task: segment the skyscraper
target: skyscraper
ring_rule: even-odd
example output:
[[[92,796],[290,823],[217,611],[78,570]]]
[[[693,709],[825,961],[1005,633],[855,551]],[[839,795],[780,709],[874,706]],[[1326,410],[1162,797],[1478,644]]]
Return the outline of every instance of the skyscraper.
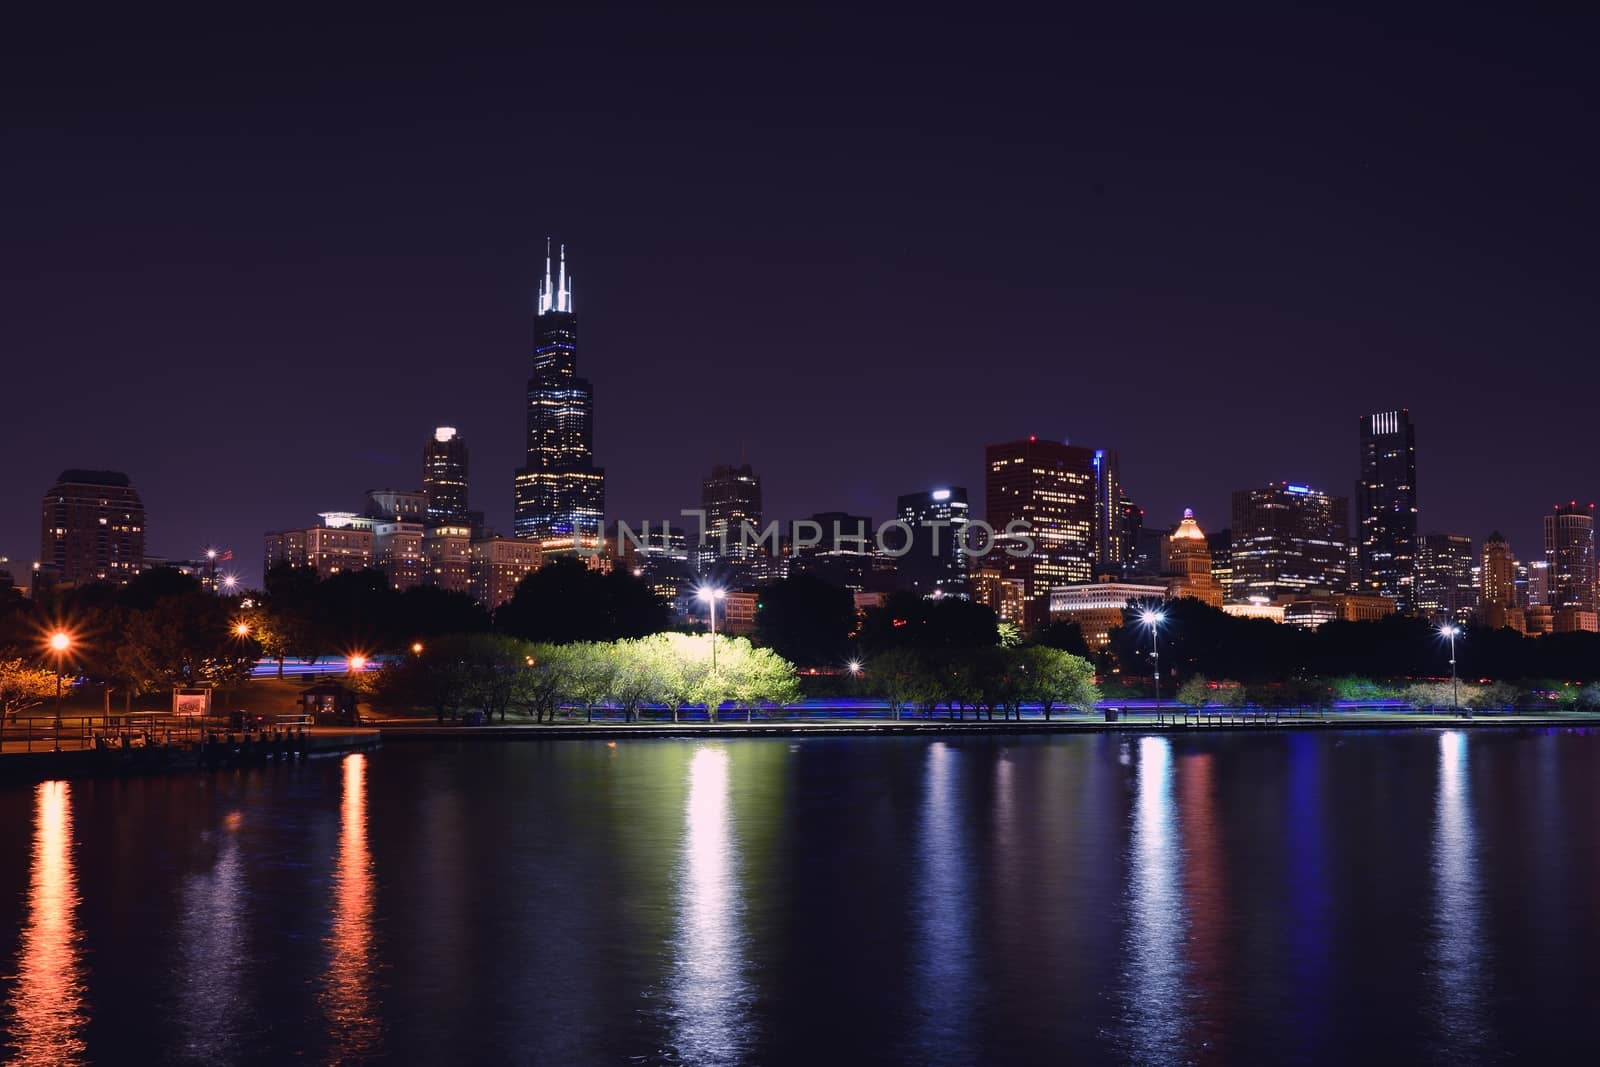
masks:
[[[1432,533],[1419,536],[1415,572],[1415,611],[1437,622],[1466,623],[1477,611],[1477,593],[1473,581],[1474,552],[1471,538],[1466,535],[1447,533]]]
[[[423,488],[426,499],[426,515],[430,522],[461,520],[468,512],[468,451],[464,440],[453,427],[438,427],[424,448],[423,465]]]
[[[1494,531],[1482,545],[1480,616],[1483,624],[1492,629],[1510,628],[1522,632],[1526,627],[1518,586],[1518,568],[1511,547],[1499,531]]]
[[[1131,554],[1131,544],[1126,535],[1124,507],[1125,501],[1121,484],[1118,457],[1115,451],[1100,449],[1094,451],[1093,461],[1095,477],[1095,538],[1094,545],[1096,574],[1121,576]]]
[[[538,541],[546,554],[599,546],[604,514],[604,470],[593,464],[593,391],[590,382],[576,374],[577,320],[573,307],[572,280],[567,273],[562,245],[558,278],[553,283],[548,243],[545,276],[541,286],[533,340],[533,371],[527,386],[527,463],[515,475],[514,532],[519,539]]]
[[[912,532],[908,551],[896,560],[897,583],[901,588],[927,596],[969,596],[969,570],[967,553],[963,549],[965,529],[970,517],[967,490],[962,487],[948,487],[899,496],[897,503],[897,518],[910,526]]]
[[[1415,607],[1415,556],[1417,544],[1417,506],[1415,434],[1407,409],[1362,416],[1360,427],[1360,475],[1357,487],[1358,590],[1393,598],[1402,614]]]
[[[1566,505],[1556,505],[1544,519],[1544,540],[1548,602],[1560,630],[1562,611],[1595,613],[1597,609],[1596,586],[1597,577],[1594,526],[1595,504],[1581,505],[1574,501]]]
[[[986,447],[986,502],[988,523],[999,533],[1014,521],[1026,522],[1035,545],[1031,555],[1004,558],[1008,576],[1025,579],[1031,623],[1043,622],[1048,616],[1050,587],[1087,582],[1093,577],[1096,481],[1093,449],[1031,437]]]
[[[1324,493],[1305,485],[1282,482],[1261,488],[1234,491],[1232,502],[1232,551],[1234,595],[1237,599],[1295,597],[1313,590],[1342,594],[1349,587],[1348,499]]]
[[[62,472],[42,499],[40,567],[49,581],[76,583],[99,581],[126,583],[143,569],[145,550],[143,502],[126,474],[114,471],[71,469]]]
[[[1174,598],[1191,597],[1218,608],[1223,604],[1223,591],[1213,574],[1213,562],[1207,536],[1198,524],[1192,509],[1185,509],[1180,523],[1162,543],[1160,549],[1162,573],[1169,578],[1168,595]]]
[[[760,537],[763,506],[761,478],[749,464],[733,465],[717,464],[702,482],[701,504],[704,512],[707,543],[719,555],[737,554],[742,541],[751,542]]]

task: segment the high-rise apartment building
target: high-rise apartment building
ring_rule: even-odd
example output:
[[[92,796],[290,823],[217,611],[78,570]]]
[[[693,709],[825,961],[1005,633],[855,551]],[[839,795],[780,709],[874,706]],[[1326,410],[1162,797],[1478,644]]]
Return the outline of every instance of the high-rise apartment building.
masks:
[[[1093,449],[1031,437],[986,447],[986,521],[999,533],[1015,522],[1025,524],[1034,546],[1032,554],[1019,558],[1006,557],[1007,575],[1025,580],[1030,624],[1041,623],[1047,619],[1052,586],[1086,583],[1093,578],[1094,564],[1096,480]]]
[[[1301,484],[1283,482],[1256,489],[1235,490],[1232,499],[1232,551],[1234,595],[1238,599],[1265,598],[1271,602],[1282,597],[1300,598],[1309,591],[1346,592],[1350,584],[1348,540],[1348,500]]]
[[[126,583],[143,569],[145,553],[145,512],[143,502],[126,474],[114,471],[71,469],[62,472],[43,496],[41,510],[41,542],[39,564],[49,582],[81,583],[99,581]]]
[[[464,519],[468,512],[468,450],[465,442],[454,427],[438,427],[425,445],[423,457],[423,491],[426,501],[427,521],[435,523]]]
[[[900,496],[897,501],[897,518],[910,527],[911,535],[908,551],[896,559],[896,579],[900,588],[927,596],[969,596],[969,557],[963,549],[970,514],[967,490],[962,487],[948,487]]]
[[[1415,559],[1418,531],[1415,431],[1407,409],[1362,416],[1360,427],[1360,475],[1357,487],[1358,590],[1393,598],[1402,614],[1415,607]]]
[[[1473,580],[1475,557],[1471,538],[1467,535],[1447,533],[1429,533],[1419,537],[1416,550],[1414,611],[1435,621],[1463,624],[1476,615],[1478,595]]]
[[[1594,524],[1595,504],[1581,505],[1573,501],[1566,505],[1556,505],[1544,519],[1544,553],[1546,566],[1547,602],[1554,614],[1557,630],[1591,628],[1586,626],[1562,626],[1562,611],[1595,613],[1597,609],[1596,584],[1597,580]]]
[[[593,390],[589,381],[576,374],[577,320],[573,307],[572,280],[566,269],[563,245],[557,279],[552,281],[549,247],[534,328],[533,369],[527,388],[527,464],[516,472],[514,532],[518,538],[538,542],[545,554],[597,549],[602,539],[604,504],[604,470],[593,464]]]

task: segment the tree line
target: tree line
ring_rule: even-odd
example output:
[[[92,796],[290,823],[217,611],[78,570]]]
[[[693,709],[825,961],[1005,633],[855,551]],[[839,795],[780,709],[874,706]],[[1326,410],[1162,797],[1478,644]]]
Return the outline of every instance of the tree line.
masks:
[[[751,719],[760,711],[794,704],[801,696],[794,666],[771,650],[754,646],[745,638],[661,633],[638,638],[558,644],[525,641],[502,634],[459,635],[433,641],[417,652],[382,668],[370,681],[374,704],[391,712],[432,712],[441,723],[475,710],[488,719],[515,714],[550,723],[563,709],[576,708],[590,722],[599,708],[620,709],[626,722],[636,722],[647,708],[661,710],[676,722],[688,708],[703,707],[712,722],[729,709]]]

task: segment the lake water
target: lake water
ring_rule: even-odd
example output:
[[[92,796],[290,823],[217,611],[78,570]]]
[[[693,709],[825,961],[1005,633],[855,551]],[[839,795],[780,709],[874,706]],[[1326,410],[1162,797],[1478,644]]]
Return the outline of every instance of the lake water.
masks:
[[[6,786],[0,793],[0,917],[4,1058],[15,1062],[421,1062],[761,1064],[1163,1062],[1470,1062],[1516,1055],[1533,1062],[1590,1058],[1600,1047],[1600,734],[1576,730],[1408,731],[998,736],[392,744],[376,753],[219,774]]]

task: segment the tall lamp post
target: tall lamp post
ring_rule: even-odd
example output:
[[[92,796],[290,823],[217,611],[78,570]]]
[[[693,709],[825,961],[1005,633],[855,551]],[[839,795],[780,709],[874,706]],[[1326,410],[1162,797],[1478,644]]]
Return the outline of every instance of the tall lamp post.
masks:
[[[700,587],[697,597],[709,605],[709,625],[711,644],[711,668],[714,674],[716,670],[716,654],[717,650],[716,633],[716,608],[717,602],[724,599],[727,591],[719,587]]]
[[[1452,624],[1446,624],[1440,628],[1440,633],[1448,639],[1449,645],[1452,688],[1452,710],[1459,713],[1458,675],[1455,642],[1461,631],[1459,626]]]
[[[1140,613],[1139,622],[1150,630],[1152,641],[1153,684],[1158,720],[1160,716],[1160,685],[1158,635],[1160,626],[1165,622],[1167,617],[1164,611],[1147,607]]]
[[[49,646],[55,660],[56,680],[55,714],[54,729],[54,749],[60,751],[59,738],[62,722],[63,676],[64,657],[71,648],[72,642],[71,636],[63,630],[57,630],[49,637]]]

